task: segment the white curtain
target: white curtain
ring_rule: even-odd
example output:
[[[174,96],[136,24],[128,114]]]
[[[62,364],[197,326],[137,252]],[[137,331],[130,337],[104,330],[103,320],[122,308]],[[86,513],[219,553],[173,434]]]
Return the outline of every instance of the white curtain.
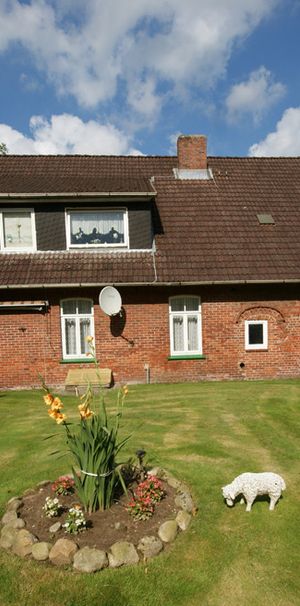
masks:
[[[198,340],[198,322],[197,317],[193,316],[188,316],[187,320],[188,336],[188,350],[191,351],[198,351],[199,347]]]
[[[80,348],[81,354],[85,354],[89,351],[89,347],[87,342],[87,338],[91,333],[90,328],[90,324],[91,324],[89,319],[80,319]]]
[[[173,337],[174,351],[183,351],[184,349],[184,334],[183,317],[181,316],[174,316],[173,319]]]
[[[82,232],[87,235],[92,234],[93,230],[101,234],[105,234],[111,231],[112,228],[124,235],[124,216],[123,212],[107,211],[97,212],[75,213],[70,215],[71,235],[74,236],[77,234]]]
[[[65,333],[66,353],[69,355],[75,355],[76,353],[76,323],[75,319],[65,319]]]

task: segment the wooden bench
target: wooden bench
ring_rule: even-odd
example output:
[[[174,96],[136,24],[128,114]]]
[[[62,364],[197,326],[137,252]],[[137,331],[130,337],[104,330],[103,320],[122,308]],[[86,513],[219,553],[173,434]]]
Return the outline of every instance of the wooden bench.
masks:
[[[93,368],[84,369],[83,367],[79,369],[70,369],[65,380],[65,386],[66,390],[75,389],[76,394],[78,395],[80,387],[86,389],[87,386],[90,385],[94,387],[99,387],[99,382],[102,387],[110,387],[112,380],[112,373],[111,369],[105,368],[101,368],[97,370]]]

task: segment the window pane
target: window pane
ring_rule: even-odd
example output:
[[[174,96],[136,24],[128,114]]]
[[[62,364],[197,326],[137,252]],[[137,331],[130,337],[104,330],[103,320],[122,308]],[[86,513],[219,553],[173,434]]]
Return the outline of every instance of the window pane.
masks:
[[[75,320],[69,319],[65,319],[65,333],[66,353],[69,355],[76,354],[76,325]]]
[[[85,354],[89,351],[89,347],[86,338],[91,335],[90,327],[91,323],[89,319],[80,319],[80,350],[81,354]]]
[[[250,324],[248,325],[249,335],[249,345],[254,345],[263,344],[263,324]]]
[[[174,351],[183,351],[184,349],[184,336],[183,317],[181,316],[174,316],[173,319],[173,337]]]
[[[93,245],[106,244],[117,244],[124,243],[124,211],[96,211],[94,212],[70,213],[71,244],[89,244]]]
[[[186,311],[198,311],[199,305],[199,298],[197,297],[187,297],[185,301],[186,301]]]
[[[91,301],[87,300],[78,300],[78,313],[81,314],[91,314],[92,312],[92,305]]]
[[[20,249],[25,248],[31,248],[33,244],[32,238],[31,212],[26,212],[22,213],[18,212],[10,212],[8,213],[3,213],[4,248],[16,248]]]
[[[76,314],[76,300],[70,300],[66,301],[63,301],[62,306],[62,311],[64,315],[75,314]]]
[[[199,349],[198,338],[198,321],[197,317],[193,316],[189,316],[188,319],[188,351],[196,351]]]
[[[184,311],[184,298],[180,297],[176,297],[178,298],[173,298],[171,301],[171,311],[176,311],[174,312],[180,311]]]

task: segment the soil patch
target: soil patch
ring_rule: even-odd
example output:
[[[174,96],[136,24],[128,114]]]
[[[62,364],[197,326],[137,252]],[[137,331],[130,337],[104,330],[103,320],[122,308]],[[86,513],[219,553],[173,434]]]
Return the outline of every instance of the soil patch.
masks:
[[[110,509],[103,512],[99,511],[85,515],[88,525],[88,529],[76,535],[70,535],[62,528],[54,535],[49,532],[49,528],[57,522],[64,523],[69,508],[80,503],[76,498],[76,494],[58,497],[59,501],[65,510],[60,516],[50,518],[44,515],[43,508],[47,496],[52,498],[56,496],[51,489],[51,484],[35,491],[28,495],[23,497],[23,504],[18,513],[25,522],[26,528],[41,541],[51,542],[60,538],[73,538],[80,549],[85,546],[94,547],[107,551],[112,544],[118,541],[127,541],[137,545],[140,539],[147,535],[156,535],[159,525],[168,519],[173,519],[176,515],[176,509],[174,501],[177,492],[165,482],[162,482],[166,497],[156,506],[153,516],[149,519],[144,521],[137,521],[125,510],[129,498],[124,495],[115,502]],[[133,484],[131,490],[135,489]]]

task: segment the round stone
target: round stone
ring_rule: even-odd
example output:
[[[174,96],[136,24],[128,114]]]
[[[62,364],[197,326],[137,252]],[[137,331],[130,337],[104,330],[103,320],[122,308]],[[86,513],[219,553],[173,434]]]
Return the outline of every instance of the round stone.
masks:
[[[189,492],[181,492],[176,496],[175,500],[175,504],[177,507],[182,509],[188,512],[188,513],[192,513],[195,509],[193,501],[191,496]]]
[[[185,531],[188,527],[190,523],[191,519],[192,516],[186,511],[182,510],[180,510],[177,515],[176,518],[177,523],[179,527],[182,531]]]
[[[158,533],[159,537],[163,542],[168,543],[173,542],[175,539],[177,534],[178,528],[178,526],[176,520],[169,520],[165,522],[159,527]]]
[[[110,547],[111,553],[108,554],[109,562],[109,566],[113,568],[119,567],[123,565],[137,564],[139,560],[138,554],[133,544],[125,541],[119,541],[114,544]]]
[[[16,537],[18,531],[10,526],[4,526],[1,531],[0,544],[1,547],[5,549],[10,549],[15,541]]]
[[[144,536],[140,541],[137,547],[138,550],[141,551],[145,559],[148,559],[154,557],[160,553],[161,552],[163,548],[163,544],[160,539],[154,536]]]
[[[7,503],[7,511],[17,512],[19,508],[20,508],[22,504],[22,500],[16,497],[12,499]]]
[[[60,522],[57,522],[55,523],[49,527],[49,533],[54,534],[58,532],[61,528],[61,526],[62,526]]]
[[[75,553],[73,565],[74,569],[80,572],[90,573],[95,572],[104,568],[108,566],[108,561],[106,552],[95,548],[90,548],[86,546]]]
[[[17,534],[12,546],[12,550],[17,556],[24,557],[31,554],[33,544],[39,540],[35,536],[25,529],[21,529]]]
[[[55,565],[60,566],[71,564],[73,561],[74,556],[78,549],[77,545],[73,541],[66,539],[58,539],[52,548],[49,554],[49,558],[51,562]]]
[[[16,511],[8,511],[3,515],[2,519],[2,523],[5,525],[11,525],[17,518],[18,517]]]
[[[51,550],[52,546],[52,544],[45,542],[39,542],[32,545],[32,555],[34,559],[40,561],[44,561],[48,559],[50,550]]]

